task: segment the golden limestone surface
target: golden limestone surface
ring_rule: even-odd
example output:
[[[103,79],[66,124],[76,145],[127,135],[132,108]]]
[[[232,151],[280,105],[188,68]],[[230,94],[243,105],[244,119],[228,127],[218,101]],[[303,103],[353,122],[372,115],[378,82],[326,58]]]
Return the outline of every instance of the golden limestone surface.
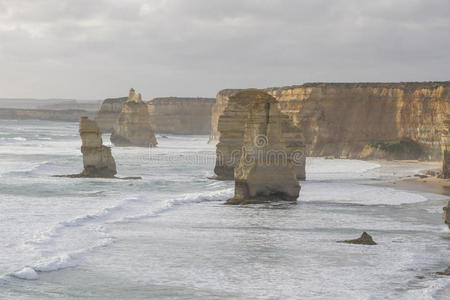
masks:
[[[435,129],[441,127],[446,115],[450,110],[450,82],[413,82],[409,83],[308,83],[301,85],[264,89],[278,100],[281,112],[286,113],[303,134],[308,156],[330,156],[344,158],[368,158],[372,155],[366,146],[370,145],[385,144],[389,147],[390,143],[397,142],[404,140],[413,141],[399,146],[409,150],[410,146],[417,148],[416,142],[423,150],[422,154],[417,151],[405,151],[411,154],[408,158],[417,158],[419,154],[424,159],[440,159],[440,133]],[[216,103],[213,107],[211,120],[212,124],[210,140],[216,142],[221,138],[219,120],[226,108],[231,96],[240,91],[227,89],[219,92],[216,98]]]
[[[254,89],[249,89],[236,94],[234,99],[240,99],[246,102],[248,107],[245,114],[243,127],[242,154],[234,170],[235,188],[235,196],[227,201],[228,204],[236,204],[259,203],[275,201],[288,201],[295,202],[299,195],[300,187],[296,174],[293,161],[289,155],[289,149],[283,135],[286,124],[286,116],[279,111],[277,101],[265,92]],[[242,114],[241,109],[238,114]]]
[[[79,125],[79,131],[82,142],[81,151],[83,155],[83,160],[84,170],[78,177],[102,177],[111,178],[116,175],[116,164],[109,147],[103,145],[102,138],[102,134],[96,122],[85,117],[81,117]]]
[[[250,89],[237,93],[230,97],[227,106],[218,121],[218,130],[220,134],[219,142],[216,147],[216,165],[214,171],[219,179],[230,180],[234,178],[234,170],[241,157],[244,140],[245,125],[247,121],[250,107],[254,101],[256,91],[258,95],[264,95],[275,101],[275,106],[278,106],[278,102],[268,94],[261,91]],[[300,130],[294,126],[288,116],[284,114],[280,114],[280,136],[288,155],[297,163],[293,166],[298,180],[305,180],[305,147],[303,141],[303,136]]]
[[[141,94],[135,93],[134,89],[131,89],[127,101],[123,102],[121,112],[114,125],[111,137],[111,141],[114,145],[119,146],[153,147],[157,145],[157,141],[152,127],[150,121],[147,105],[142,100]]]

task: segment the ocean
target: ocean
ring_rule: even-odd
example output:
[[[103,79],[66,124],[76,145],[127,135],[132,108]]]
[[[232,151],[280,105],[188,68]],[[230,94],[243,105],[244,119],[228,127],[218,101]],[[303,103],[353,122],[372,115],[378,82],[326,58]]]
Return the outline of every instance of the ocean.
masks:
[[[212,180],[215,160],[215,146],[207,143],[208,136],[158,136],[158,148],[112,148],[120,177],[141,176],[143,180],[56,178],[51,175],[74,174],[82,171],[81,143],[77,123],[42,121],[0,121],[0,299],[71,299],[78,298],[113,299],[450,299],[450,278],[434,275],[450,266],[450,232],[442,220],[442,208],[450,198],[442,195],[383,187],[383,183],[414,174],[428,166],[415,163],[377,162],[315,158],[307,158],[307,181],[301,183],[302,188],[297,204],[273,204],[238,206],[223,205],[234,193],[234,182]],[[335,241],[359,237],[364,230],[371,234],[378,245],[372,246],[342,244]],[[104,143],[109,145],[109,135],[103,135]]]

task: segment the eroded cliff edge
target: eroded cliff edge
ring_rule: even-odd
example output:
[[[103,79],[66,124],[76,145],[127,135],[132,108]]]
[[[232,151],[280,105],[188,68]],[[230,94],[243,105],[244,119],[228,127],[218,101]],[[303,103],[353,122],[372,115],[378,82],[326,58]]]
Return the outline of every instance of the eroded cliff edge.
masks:
[[[151,123],[155,132],[160,133],[190,135],[206,135],[210,134],[211,125],[211,109],[215,102],[215,98],[188,98],[169,97],[165,98],[155,98],[147,103]]]
[[[332,156],[344,158],[363,158],[367,153],[367,146],[406,140],[417,144],[424,149],[424,158],[433,159],[440,159],[441,153],[440,147],[441,139],[441,133],[446,112],[450,111],[450,82],[424,82],[422,83],[307,83],[302,85],[274,88],[269,88],[264,90],[278,100],[280,109],[283,113],[287,114],[293,122],[303,133],[308,156]],[[216,102],[212,109],[211,128],[211,141],[217,141],[219,136],[217,127],[219,119],[228,103],[229,97],[240,90],[226,89],[217,93]]]

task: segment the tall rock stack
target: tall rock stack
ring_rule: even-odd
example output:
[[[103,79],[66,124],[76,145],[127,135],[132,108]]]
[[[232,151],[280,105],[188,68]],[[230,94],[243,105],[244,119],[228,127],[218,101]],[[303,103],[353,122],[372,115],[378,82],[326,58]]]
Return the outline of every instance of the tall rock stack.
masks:
[[[111,141],[114,145],[119,146],[153,147],[157,145],[157,141],[153,129],[151,125],[147,105],[142,100],[141,94],[135,93],[135,89],[131,89],[127,101],[123,103],[121,112],[115,123],[111,137]]]
[[[288,148],[283,136],[286,116],[279,111],[277,101],[269,95],[259,90],[251,89],[238,93],[234,98],[239,99],[245,99],[248,107],[247,117],[245,118],[242,154],[238,163],[234,170],[235,186],[235,196],[227,201],[227,204],[238,204],[259,203],[275,201],[288,201],[295,202],[298,197],[300,189],[293,163],[290,157]]]
[[[443,163],[442,164],[442,178],[446,179],[450,179],[450,118],[448,118],[444,123],[444,128],[441,140],[442,156]]]
[[[249,90],[240,91],[232,90],[228,91],[229,96],[226,107],[218,120],[218,130],[219,142],[216,147],[216,163],[214,171],[219,179],[230,180],[234,179],[234,170],[240,160],[244,143],[244,133],[246,121],[249,113],[250,105],[254,100],[255,92],[259,95],[263,94],[268,95],[261,91],[254,90]],[[302,131],[295,127],[287,115],[281,114],[281,129],[280,136],[285,144],[286,150],[295,161],[295,171],[299,180],[305,180],[305,147],[303,141]]]
[[[447,206],[446,206],[442,209],[444,210],[443,219],[445,223],[446,224],[447,224],[450,229],[450,201],[449,201]]]
[[[102,140],[102,134],[96,122],[85,117],[81,117],[79,125],[79,131],[82,142],[81,151],[83,155],[83,160],[84,170],[78,177],[95,177],[110,178],[114,177],[117,172],[116,169],[116,164],[109,147],[103,145]]]

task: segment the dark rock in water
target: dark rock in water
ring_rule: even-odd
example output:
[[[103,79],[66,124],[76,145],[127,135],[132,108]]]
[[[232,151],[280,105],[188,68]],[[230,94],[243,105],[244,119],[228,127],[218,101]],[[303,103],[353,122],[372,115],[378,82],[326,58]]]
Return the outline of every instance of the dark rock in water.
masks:
[[[443,208],[444,213],[443,215],[443,219],[445,223],[446,224],[450,227],[450,201],[449,201],[447,206]]]
[[[438,272],[435,274],[440,275],[450,276],[450,267],[446,269],[446,270],[442,272]]]
[[[376,245],[371,236],[365,232],[364,231],[360,238],[352,240],[337,241],[340,243],[358,244],[367,245]]]

